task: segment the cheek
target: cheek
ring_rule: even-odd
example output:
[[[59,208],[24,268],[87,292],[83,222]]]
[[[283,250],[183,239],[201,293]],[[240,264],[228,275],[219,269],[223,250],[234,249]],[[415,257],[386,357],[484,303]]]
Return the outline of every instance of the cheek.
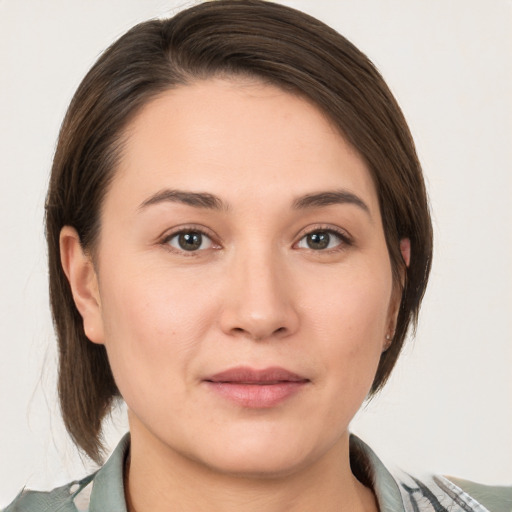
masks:
[[[358,350],[363,346],[382,341],[389,318],[392,292],[392,283],[390,271],[384,271],[379,268],[375,270],[370,267],[356,269],[352,268],[327,274],[316,280],[316,286],[310,286],[300,294],[304,298],[303,308],[310,312],[311,320],[319,331],[331,331],[329,337],[335,336],[335,332],[339,332],[339,340],[348,347],[354,344],[353,349]]]
[[[102,310],[105,332],[105,344],[114,376],[119,388],[126,400],[143,392],[144,382],[150,382],[152,386],[174,390],[180,388],[180,383],[184,383],[190,363],[199,351],[202,340],[214,315],[215,301],[211,294],[198,294],[196,286],[187,279],[178,279],[175,273],[172,278],[166,277],[169,273],[145,267],[143,272],[124,272],[120,261],[116,268],[104,273],[106,277],[101,286]]]
[[[302,305],[309,311],[311,334],[317,341],[319,360],[323,366],[321,373],[331,378],[324,384],[329,387],[331,399],[338,394],[337,400],[348,402],[344,410],[356,411],[371,387],[381,355],[385,335],[389,320],[390,303],[392,291],[390,272],[372,272],[371,268],[367,268],[362,271],[349,272],[323,280],[323,289],[316,287],[307,296],[307,304]]]
[[[199,330],[205,325],[209,310],[215,301],[210,293],[198,293],[198,282],[189,276],[167,270],[144,265],[137,265],[138,271],[126,273],[119,269],[113,269],[107,274],[107,278],[100,290],[102,301],[102,307],[106,330],[114,339],[119,331],[126,331],[133,334],[129,336],[135,341],[154,337],[152,342],[157,343],[166,339],[187,342],[193,330]]]

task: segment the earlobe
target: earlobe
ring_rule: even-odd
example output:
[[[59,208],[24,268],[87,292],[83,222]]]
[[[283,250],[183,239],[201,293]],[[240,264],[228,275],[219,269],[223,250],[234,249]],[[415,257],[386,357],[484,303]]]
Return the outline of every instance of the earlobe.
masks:
[[[104,340],[104,334],[100,298],[97,275],[92,261],[89,255],[85,253],[81,245],[79,235],[73,227],[65,226],[60,233],[60,254],[62,267],[70,285],[75,304],[83,320],[84,331],[88,339],[94,343],[103,344]]]

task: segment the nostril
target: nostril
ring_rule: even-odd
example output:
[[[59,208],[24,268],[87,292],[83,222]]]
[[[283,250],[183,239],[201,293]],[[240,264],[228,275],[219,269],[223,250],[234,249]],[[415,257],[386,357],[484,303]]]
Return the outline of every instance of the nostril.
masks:
[[[262,331],[259,333],[257,329],[251,330],[253,329],[245,329],[242,327],[234,327],[231,329],[231,333],[237,335],[242,335],[251,338],[255,340],[262,340],[268,337],[285,334],[288,330],[286,327],[282,326],[272,331],[272,330],[267,331],[266,333]]]

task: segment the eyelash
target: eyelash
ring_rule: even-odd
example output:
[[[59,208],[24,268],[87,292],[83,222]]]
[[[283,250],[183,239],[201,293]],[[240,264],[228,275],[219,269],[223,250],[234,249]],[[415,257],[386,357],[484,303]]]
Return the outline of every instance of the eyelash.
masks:
[[[214,241],[213,235],[202,227],[193,225],[186,226],[165,235],[161,240],[160,244],[170,251],[176,253],[189,257],[197,256],[202,252],[208,249],[220,249],[221,245]],[[325,233],[339,238],[340,242],[336,247],[320,249],[304,248],[315,253],[333,253],[342,251],[353,245],[353,240],[344,230],[338,229],[331,226],[315,226],[314,228],[310,228],[302,232],[298,241],[293,244],[293,247],[297,247],[299,243],[315,233]],[[170,245],[170,241],[177,237],[184,234],[191,234],[193,233],[198,234],[210,240],[212,246],[206,249],[188,250],[174,247]]]
[[[165,234],[161,240],[160,244],[164,246],[168,251],[188,257],[196,257],[206,249],[196,250],[189,250],[177,248],[170,245],[171,240],[181,235],[195,233],[210,240],[212,245],[211,249],[220,249],[220,244],[214,241],[213,235],[203,227],[191,225],[179,228],[178,230]]]
[[[331,254],[345,250],[354,244],[353,240],[346,231],[330,226],[316,226],[313,228],[307,228],[301,235],[298,241],[293,245],[297,245],[307,237],[317,233],[325,233],[336,236],[341,241],[335,248],[316,249],[309,248],[310,251],[318,254],[323,253]]]

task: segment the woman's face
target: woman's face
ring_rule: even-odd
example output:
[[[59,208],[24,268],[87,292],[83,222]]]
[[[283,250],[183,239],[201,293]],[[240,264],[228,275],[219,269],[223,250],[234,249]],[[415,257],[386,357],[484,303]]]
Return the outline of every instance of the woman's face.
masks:
[[[212,79],[166,92],[146,106],[128,127],[123,155],[104,202],[96,263],[97,289],[91,287],[97,306],[84,314],[84,326],[91,341],[105,344],[117,384],[129,408],[132,439],[147,438],[164,453],[184,457],[224,472],[285,473],[318,460],[346,442],[348,425],[370,389],[387,335],[393,330],[397,303],[375,188],[365,164],[318,109],[299,97],[256,81]]]

